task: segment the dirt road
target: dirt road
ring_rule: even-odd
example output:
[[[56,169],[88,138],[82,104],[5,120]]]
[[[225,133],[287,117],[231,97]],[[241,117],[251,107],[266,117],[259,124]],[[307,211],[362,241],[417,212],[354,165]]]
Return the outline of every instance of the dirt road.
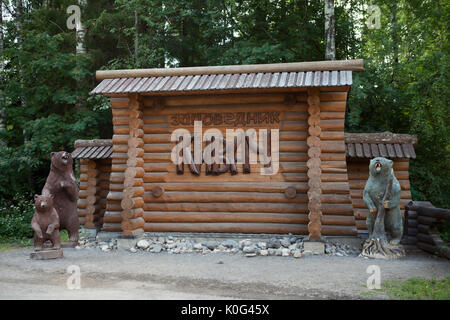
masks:
[[[17,251],[0,253],[0,299],[195,299],[358,299],[387,298],[383,293],[367,294],[366,282],[370,274],[366,273],[367,267],[371,265],[379,265],[381,272],[381,281],[390,280],[405,280],[412,277],[439,278],[450,276],[450,261],[419,253],[396,261],[370,260],[354,257],[320,256],[311,256],[298,259],[291,257],[260,257],[247,258],[239,254],[216,253],[204,255],[200,254],[134,253],[124,251],[104,252],[97,249],[64,249],[64,259],[49,261],[29,260],[30,249],[22,249]],[[69,290],[66,283],[70,275],[66,269],[72,265],[79,266],[81,274],[81,290]]]

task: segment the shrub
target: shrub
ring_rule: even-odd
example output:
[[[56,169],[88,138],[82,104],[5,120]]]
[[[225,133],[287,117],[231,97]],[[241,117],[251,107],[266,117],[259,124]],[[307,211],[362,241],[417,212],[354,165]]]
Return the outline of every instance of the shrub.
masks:
[[[30,225],[34,212],[34,202],[32,196],[24,195],[16,195],[13,200],[4,200],[0,201],[0,239],[4,241],[7,240],[9,241],[14,240],[28,239],[33,237],[33,232]]]

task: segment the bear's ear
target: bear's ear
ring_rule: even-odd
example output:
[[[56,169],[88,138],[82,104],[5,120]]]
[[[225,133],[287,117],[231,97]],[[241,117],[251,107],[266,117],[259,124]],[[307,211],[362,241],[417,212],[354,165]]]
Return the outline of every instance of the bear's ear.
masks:
[[[57,152],[51,152],[51,157],[53,157],[56,153]]]
[[[40,196],[36,194],[35,193],[34,198],[35,200]]]
[[[392,166],[393,164],[393,160],[389,160],[389,162]]]

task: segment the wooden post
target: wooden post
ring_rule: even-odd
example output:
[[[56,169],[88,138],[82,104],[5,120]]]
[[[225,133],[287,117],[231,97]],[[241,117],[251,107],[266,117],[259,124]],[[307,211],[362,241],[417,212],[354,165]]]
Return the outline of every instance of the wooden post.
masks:
[[[84,227],[87,228],[95,228],[95,216],[97,209],[96,210],[97,198],[97,187],[98,181],[97,176],[99,172],[96,167],[96,162],[93,160],[87,160],[87,174],[88,178],[87,183],[86,211]]]
[[[143,166],[144,162],[143,158],[144,154],[144,143],[143,139],[144,133],[143,128],[144,124],[143,117],[143,105],[139,99],[139,96],[134,94],[129,96],[128,110],[129,108],[129,133],[127,159],[125,174],[124,185],[123,198],[121,202],[122,212],[122,231],[124,236],[133,236],[141,234],[145,231],[143,229],[145,222],[143,217],[144,209],[144,199],[143,201],[144,189],[143,184],[144,170]]]
[[[309,116],[308,121],[309,128],[308,129],[309,137],[307,138],[308,152],[309,159],[307,163],[308,188],[308,198],[309,222],[308,224],[309,240],[320,240],[322,228],[321,220],[322,216],[321,205],[321,196],[322,192],[321,179],[321,143],[320,136],[321,132],[320,121],[320,88],[310,88],[308,91],[308,97],[307,99]]]
[[[85,159],[80,159],[80,184],[79,197],[77,203],[78,212],[79,220],[80,225],[85,225],[87,211],[86,210],[86,203],[88,184],[88,166],[89,160]]]

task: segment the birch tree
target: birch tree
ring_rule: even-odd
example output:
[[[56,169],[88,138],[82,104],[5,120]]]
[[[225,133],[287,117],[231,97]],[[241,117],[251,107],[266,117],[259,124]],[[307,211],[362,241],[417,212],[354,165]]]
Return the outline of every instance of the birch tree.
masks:
[[[334,4],[334,0],[325,0],[324,15],[325,13],[325,60],[336,60],[335,39],[335,21]]]

